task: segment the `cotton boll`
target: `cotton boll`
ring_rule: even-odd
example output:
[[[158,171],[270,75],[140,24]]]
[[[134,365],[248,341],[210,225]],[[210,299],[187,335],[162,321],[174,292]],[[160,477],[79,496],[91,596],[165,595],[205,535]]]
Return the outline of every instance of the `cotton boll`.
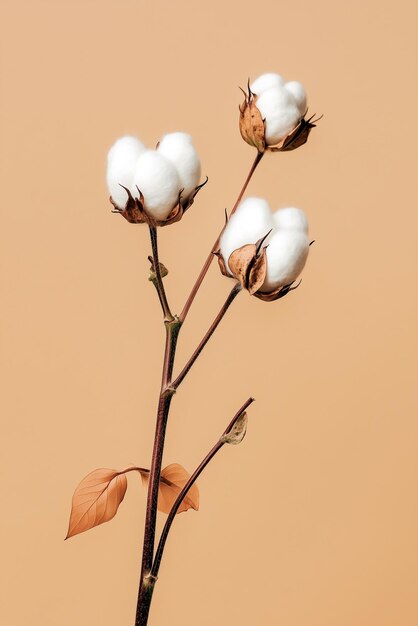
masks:
[[[152,150],[147,150],[138,159],[135,172],[133,179],[133,185],[135,189],[134,197],[140,197],[136,187],[141,191],[144,197],[145,208],[151,216],[157,219],[162,220],[166,219],[176,204],[181,186],[179,176],[176,169],[170,161],[161,154]]]
[[[301,83],[297,81],[289,81],[284,85],[287,90],[292,94],[295,100],[299,110],[301,117],[305,115],[307,108],[307,98],[305,89]]]
[[[263,199],[254,197],[250,197],[240,204],[237,210],[230,219],[220,239],[220,251],[227,267],[230,272],[228,262],[230,256],[233,251],[247,244],[253,244],[266,235],[273,227],[272,216],[271,210],[267,202]]]
[[[308,233],[309,226],[307,218],[304,212],[300,209],[292,207],[287,208],[283,208],[276,211],[273,215],[274,231],[277,229],[296,230],[303,232],[307,235]]]
[[[178,132],[165,135],[159,143],[158,152],[167,158],[176,168],[179,175],[181,186],[184,190],[182,195],[183,199],[187,199],[197,186],[200,180],[201,168],[199,157],[193,144],[192,137],[186,133]]]
[[[138,158],[146,149],[144,145],[136,138],[131,136],[126,136],[117,140],[110,149],[108,154],[107,177],[107,184],[110,195],[117,206],[122,209],[124,208],[128,199],[127,193],[120,185],[127,187],[132,192],[132,184]]]
[[[259,96],[265,91],[271,88],[276,87],[282,87],[285,83],[284,79],[279,75],[275,73],[265,73],[258,77],[250,86],[251,92]]]
[[[267,272],[265,280],[260,290],[263,292],[269,292],[289,284],[296,280],[303,268],[306,262],[309,250],[309,238],[305,232],[298,230],[278,230],[272,236],[266,249],[267,265]]]
[[[266,129],[265,136],[268,145],[273,145],[277,143],[289,134],[297,125],[301,119],[301,115],[293,95],[283,87],[279,88],[271,88],[263,92],[257,100],[256,105],[261,114],[262,118],[266,120]]]

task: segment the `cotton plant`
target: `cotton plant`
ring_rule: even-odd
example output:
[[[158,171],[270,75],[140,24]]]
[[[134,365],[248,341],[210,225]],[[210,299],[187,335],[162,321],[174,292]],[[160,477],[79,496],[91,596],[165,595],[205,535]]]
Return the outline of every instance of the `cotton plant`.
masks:
[[[240,444],[246,433],[248,407],[255,401],[251,396],[239,408],[215,444],[192,473],[176,462],[162,468],[166,430],[172,399],[238,294],[244,292],[264,302],[278,301],[299,285],[297,281],[306,263],[311,245],[307,216],[300,208],[282,207],[273,212],[265,199],[257,197],[244,197],[251,178],[266,152],[287,152],[305,144],[314,125],[313,117],[306,119],[307,101],[305,89],[299,81],[285,81],[279,74],[265,73],[249,84],[244,103],[240,107],[239,127],[243,139],[256,149],[256,155],[243,186],[222,230],[216,239],[180,313],[173,314],[165,291],[164,280],[169,270],[159,261],[158,228],[170,225],[181,220],[208,179],[201,181],[201,164],[191,136],[183,132],[168,133],[158,141],[155,148],[148,148],[137,137],[125,136],[117,140],[109,150],[107,162],[107,184],[114,213],[121,215],[131,224],[146,224],[149,228],[151,247],[149,279],[155,287],[161,306],[166,337],[154,441],[150,468],[133,465],[120,469],[99,468],[87,475],[79,484],[74,492],[67,539],[110,520],[115,516],[127,490],[127,474],[132,472],[139,474],[147,492],[143,547],[135,626],[146,626],[149,622],[150,607],[167,539],[176,515],[191,508],[199,510],[199,491],[195,481],[223,446]],[[215,257],[224,276],[233,283],[227,298],[208,329],[183,367],[174,374],[176,350],[180,334],[194,300]],[[168,515],[157,543],[156,532],[157,511]]]

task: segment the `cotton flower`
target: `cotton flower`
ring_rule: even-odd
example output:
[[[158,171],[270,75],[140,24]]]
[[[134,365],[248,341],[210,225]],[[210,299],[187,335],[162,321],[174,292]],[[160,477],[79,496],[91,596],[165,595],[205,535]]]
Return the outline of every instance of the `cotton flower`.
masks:
[[[121,213],[130,223],[141,223],[146,222],[162,226],[178,221],[193,202],[196,194],[203,185],[199,185],[200,173],[200,161],[190,136],[179,132],[165,135],[154,150],[149,150],[135,137],[123,137],[115,142],[108,154],[107,182],[111,200],[116,212]]]
[[[294,149],[306,142],[311,128],[315,125],[311,119],[305,120],[305,116],[307,109],[307,101],[305,89],[299,81],[285,81],[280,75],[272,73],[266,73],[257,78],[249,87],[244,103],[240,107],[240,127],[241,135],[247,143],[256,147],[260,153],[268,149],[275,151],[286,151]]]
[[[217,254],[222,273],[236,278],[252,294],[261,299],[269,301],[279,298],[287,293],[301,272],[306,262],[309,250],[308,221],[302,210],[292,207],[280,209],[272,213],[266,201],[260,198],[247,198],[239,207],[228,223],[220,239],[220,247]]]

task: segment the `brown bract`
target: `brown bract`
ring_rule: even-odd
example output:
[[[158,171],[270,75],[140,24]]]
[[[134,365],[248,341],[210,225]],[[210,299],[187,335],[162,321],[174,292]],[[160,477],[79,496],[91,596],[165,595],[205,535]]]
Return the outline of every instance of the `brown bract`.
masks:
[[[269,150],[273,152],[281,151],[281,152],[294,150],[306,143],[312,128],[316,127],[316,123],[320,118],[314,119],[315,115],[307,119],[303,118],[293,131],[278,144],[275,146],[269,146]]]
[[[243,91],[245,98],[244,102],[239,106],[240,114],[239,126],[242,138],[249,144],[257,148],[258,152],[262,153],[267,150],[274,152],[281,152],[294,150],[307,142],[310,132],[315,126],[319,118],[316,119],[312,116],[306,120],[304,116],[296,127],[284,138],[277,145],[267,145],[265,137],[265,121],[256,105],[258,96],[252,92],[248,83],[248,93],[241,89]]]
[[[260,290],[265,280],[267,271],[266,246],[262,247],[264,242],[269,233],[254,244],[247,244],[233,251],[228,259],[229,271],[220,251],[215,252],[222,274],[230,278],[232,277],[238,280],[243,287],[252,295],[264,301],[271,302],[283,297],[299,286],[300,282],[295,285],[292,283],[288,285],[282,286],[270,292],[261,292]]]
[[[145,208],[145,202],[143,194],[137,187],[140,198],[134,198],[128,188],[122,185],[121,186],[126,191],[128,198],[124,209],[120,209],[115,203],[111,196],[109,199],[114,208],[112,212],[120,214],[129,222],[136,224],[146,223],[153,227],[170,225],[180,220],[184,214],[192,205],[197,194],[200,190],[209,181],[207,176],[206,180],[195,188],[192,194],[185,200],[182,197],[182,190],[180,191],[177,203],[173,208],[168,216],[165,220],[160,220],[156,219],[147,212]]]
[[[228,271],[224,260],[219,250],[214,254],[216,254],[221,271],[224,276],[235,277],[245,289],[247,289],[252,296],[261,287],[265,279],[267,269],[265,248],[261,248],[258,241],[256,244],[247,244],[233,251],[228,260],[228,264],[230,269],[230,274]],[[262,238],[261,243],[266,239]]]
[[[265,133],[265,121],[263,120],[260,112],[256,105],[257,96],[251,92],[249,85],[248,86],[248,94],[242,90],[245,97],[243,104],[239,106],[240,114],[239,126],[242,138],[249,144],[257,148],[258,152],[262,153],[266,150]]]
[[[267,267],[266,256],[266,249],[264,248],[258,252],[256,244],[248,244],[235,251],[230,255],[228,262],[231,270],[243,287],[247,289],[252,296],[262,285],[265,279]]]
[[[277,300],[287,295],[291,291],[295,290],[300,285],[301,281],[297,283],[292,282],[288,285],[282,286],[270,292],[261,292],[259,291],[253,295],[257,296],[256,297],[264,301],[269,302]]]

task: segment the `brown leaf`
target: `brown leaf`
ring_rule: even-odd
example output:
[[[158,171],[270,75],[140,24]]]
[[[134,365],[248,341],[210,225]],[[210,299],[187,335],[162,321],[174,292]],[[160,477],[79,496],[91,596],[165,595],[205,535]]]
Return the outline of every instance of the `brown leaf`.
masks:
[[[226,443],[232,445],[237,445],[242,442],[246,434],[248,418],[246,412],[243,412],[239,417],[229,432],[222,436],[221,442]]]
[[[173,463],[162,470],[160,477],[160,481],[158,503],[158,510],[168,515],[181,490],[190,478],[190,474],[179,464]],[[199,491],[197,485],[194,483],[183,500],[177,512],[178,513],[186,511],[191,508],[198,511],[199,505]],[[148,485],[149,472],[140,472],[144,485]]]
[[[73,496],[69,527],[66,539],[75,535],[83,532],[110,520],[114,517],[125,495],[127,487],[127,479],[125,474],[113,469],[101,468],[93,471],[84,478],[77,487]]]

